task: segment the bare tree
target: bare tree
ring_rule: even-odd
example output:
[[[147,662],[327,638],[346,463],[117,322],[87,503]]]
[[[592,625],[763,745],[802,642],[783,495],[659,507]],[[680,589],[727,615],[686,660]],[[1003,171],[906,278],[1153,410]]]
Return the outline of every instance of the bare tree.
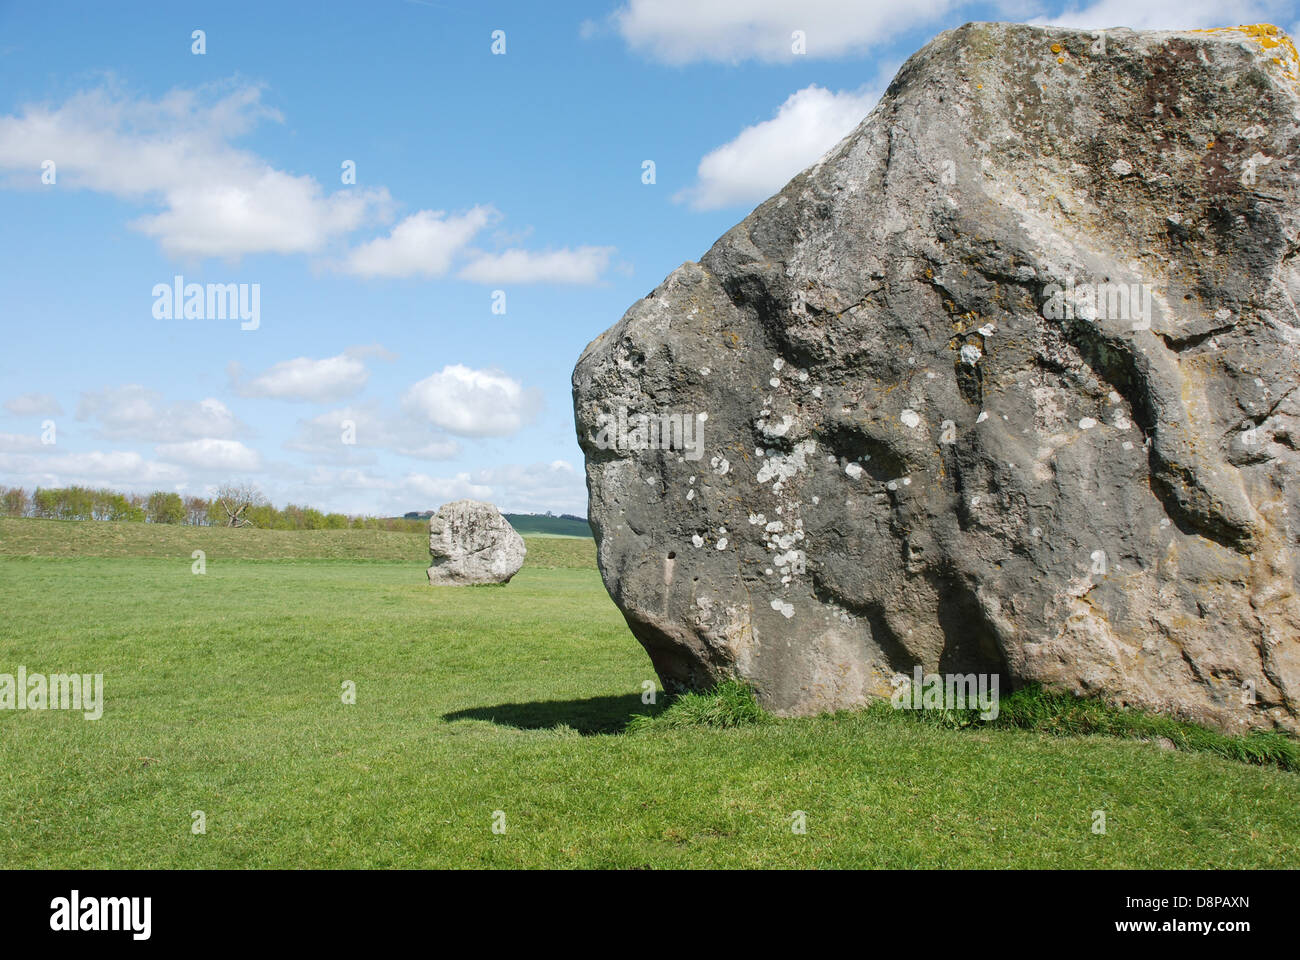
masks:
[[[252,508],[263,505],[269,502],[263,493],[251,482],[225,483],[218,488],[215,501],[219,508],[225,515],[226,519],[223,525],[228,527],[251,526],[252,522],[246,515]]]

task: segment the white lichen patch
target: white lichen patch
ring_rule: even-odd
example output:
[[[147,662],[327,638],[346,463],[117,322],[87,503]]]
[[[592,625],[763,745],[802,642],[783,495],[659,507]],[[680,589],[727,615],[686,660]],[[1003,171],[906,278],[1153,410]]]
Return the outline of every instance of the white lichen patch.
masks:
[[[788,415],[783,415],[778,423],[761,418],[754,422],[757,428],[767,439],[778,439],[785,436],[794,424],[793,418]]]
[[[757,475],[757,481],[761,484],[774,479],[778,485],[795,476],[807,467],[807,457],[816,451],[816,441],[809,439],[797,443],[791,453],[786,455],[776,455],[766,458]]]

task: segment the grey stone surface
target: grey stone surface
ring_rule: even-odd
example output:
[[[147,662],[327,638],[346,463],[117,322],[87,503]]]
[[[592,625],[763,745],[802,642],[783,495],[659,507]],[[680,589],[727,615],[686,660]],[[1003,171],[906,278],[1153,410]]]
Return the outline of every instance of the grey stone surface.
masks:
[[[430,519],[430,545],[431,565],[427,570],[431,585],[465,585],[508,582],[523,565],[527,549],[523,540],[493,504],[467,499],[463,499],[443,505]]]
[[[726,234],[697,262],[687,262],[585,349],[572,378],[603,580],[669,689],[699,688],[732,674],[752,680],[764,705],[784,715],[853,707],[891,692],[890,677],[913,670],[1000,673],[1004,690],[1030,681],[1179,715],[1228,729],[1298,727],[1300,628],[1296,557],[1300,455],[1297,235],[1297,61],[1289,41],[1249,31],[1092,33],[1009,24],[971,24],[942,34],[906,62],[875,110],[842,142]],[[698,428],[696,460],[678,435],[683,424]]]

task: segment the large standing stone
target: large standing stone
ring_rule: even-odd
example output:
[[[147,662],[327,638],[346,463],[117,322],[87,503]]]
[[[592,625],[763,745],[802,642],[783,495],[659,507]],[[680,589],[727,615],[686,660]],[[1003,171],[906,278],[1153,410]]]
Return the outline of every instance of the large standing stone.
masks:
[[[686,263],[585,350],[572,377],[602,577],[668,688],[698,688],[731,674],[751,679],[766,706],[788,715],[855,706],[891,691],[890,678],[920,665],[928,672],[999,672],[1006,687],[1033,681],[1229,727],[1296,727],[1300,699],[1300,608],[1295,554],[1300,517],[1300,366],[1297,52],[1271,27],[1195,32],[1084,32],[1019,25],[972,24],[942,34],[905,63],[878,106],[851,135],[720,239],[699,263]],[[691,458],[690,426],[700,429],[704,456]]]
[[[463,499],[443,505],[430,519],[430,543],[431,565],[428,569],[428,578],[432,585],[460,585],[508,582],[520,569],[525,559],[526,549],[523,539],[492,504],[468,499]]]

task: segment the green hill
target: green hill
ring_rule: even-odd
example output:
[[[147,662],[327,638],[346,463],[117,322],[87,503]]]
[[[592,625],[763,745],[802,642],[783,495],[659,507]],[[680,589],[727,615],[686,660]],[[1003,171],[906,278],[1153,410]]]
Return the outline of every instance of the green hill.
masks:
[[[587,522],[569,517],[559,517],[531,514],[508,514],[502,514],[521,536],[562,536],[592,538],[592,532]]]

